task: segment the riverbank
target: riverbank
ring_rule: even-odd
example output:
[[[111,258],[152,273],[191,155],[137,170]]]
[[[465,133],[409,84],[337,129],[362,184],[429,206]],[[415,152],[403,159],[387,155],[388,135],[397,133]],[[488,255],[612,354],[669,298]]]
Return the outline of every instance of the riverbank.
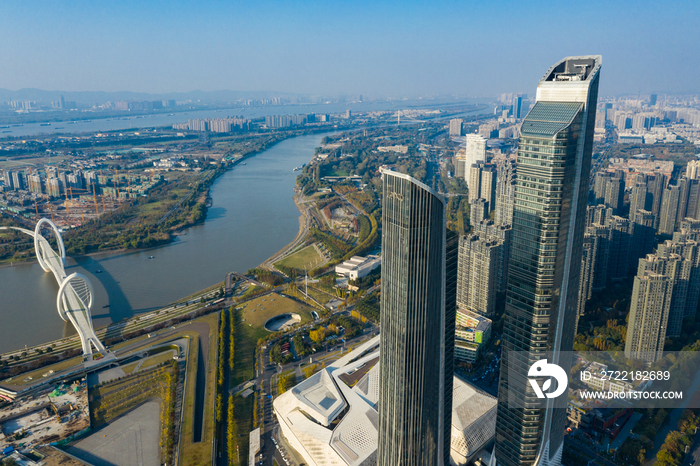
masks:
[[[95,328],[154,312],[164,305],[220,282],[232,271],[247,272],[289,244],[299,232],[299,209],[294,205],[293,197],[297,174],[293,169],[309,161],[324,135],[315,134],[288,138],[254,156],[250,155],[231,170],[227,170],[211,183],[209,195],[211,202],[205,221],[185,230],[186,235],[175,236],[172,242],[165,246],[137,250],[125,249],[69,255],[66,271],[82,273],[91,281],[95,290],[92,318]],[[0,315],[4,316],[0,336],[0,353],[73,335],[74,329],[60,319],[56,310],[56,284],[50,274],[45,274],[35,260],[0,269]]]
[[[210,188],[222,175],[255,156],[270,149],[282,141],[315,131],[303,130],[258,135],[259,146],[252,150],[240,153],[230,159],[225,158],[212,170],[206,170],[195,186],[161,217],[151,219],[149,224],[139,221],[143,209],[150,211],[155,204],[140,198],[104,215],[77,228],[68,229],[63,235],[67,253],[73,257],[86,257],[96,254],[118,254],[130,251],[142,251],[171,244],[177,236],[182,236],[191,228],[206,222],[208,211],[211,205]],[[15,252],[15,256],[0,260],[0,267],[4,267],[36,262],[32,243],[26,242],[28,247]],[[120,225],[111,221],[124,223],[120,235],[128,239],[114,243],[110,237],[100,241],[106,226]],[[160,197],[169,196],[170,192],[182,191],[182,181],[176,178],[175,182],[161,187]],[[20,226],[33,230],[34,222],[21,219],[17,220],[10,218],[11,222],[6,226]],[[175,225],[164,229],[162,224],[175,214],[179,217]],[[83,237],[93,237],[92,242],[84,242]],[[128,222],[123,222],[123,217],[134,217]],[[114,244],[105,246],[109,242]]]

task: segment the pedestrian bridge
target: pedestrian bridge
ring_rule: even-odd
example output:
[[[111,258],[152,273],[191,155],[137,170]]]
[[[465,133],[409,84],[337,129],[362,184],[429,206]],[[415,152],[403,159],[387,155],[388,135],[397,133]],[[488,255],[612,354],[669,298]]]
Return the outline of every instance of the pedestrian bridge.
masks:
[[[37,224],[34,231],[16,227],[0,227],[0,229],[15,229],[33,237],[36,255],[40,265],[45,272],[52,272],[59,286],[57,301],[58,314],[65,321],[70,321],[77,331],[81,339],[84,361],[92,361],[96,353],[108,358],[114,358],[113,354],[109,353],[97,337],[93,329],[90,312],[93,304],[94,291],[91,283],[87,277],[79,273],[74,273],[68,276],[64,270],[65,256],[65,248],[59,231],[55,224],[48,219],[43,218]],[[54,250],[49,242],[42,234],[41,229],[45,225],[53,230],[58,252]]]

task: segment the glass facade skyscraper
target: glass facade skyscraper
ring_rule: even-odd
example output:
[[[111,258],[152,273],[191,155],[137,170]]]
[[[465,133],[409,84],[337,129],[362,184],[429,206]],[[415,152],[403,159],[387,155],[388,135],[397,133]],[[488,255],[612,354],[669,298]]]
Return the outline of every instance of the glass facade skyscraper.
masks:
[[[568,373],[571,363],[559,353],[573,348],[583,240],[601,56],[566,57],[549,69],[538,85],[536,103],[522,123],[518,157],[509,269],[507,285],[495,452],[491,464],[512,466],[521,465],[558,465],[561,461],[565,429],[567,396],[539,399],[528,382],[528,368],[542,358],[559,365]]]
[[[427,186],[409,176],[389,171],[383,171],[382,263],[381,305],[382,313],[382,334],[380,360],[378,466],[445,466],[449,464],[452,407],[454,339],[456,311],[457,236],[446,230],[446,204],[442,197]]]

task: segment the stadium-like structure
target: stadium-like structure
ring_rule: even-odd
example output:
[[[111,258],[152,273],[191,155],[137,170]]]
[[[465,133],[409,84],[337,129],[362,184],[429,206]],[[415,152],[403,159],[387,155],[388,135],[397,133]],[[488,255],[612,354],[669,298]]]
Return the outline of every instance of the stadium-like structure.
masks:
[[[309,466],[368,466],[376,463],[379,419],[377,411],[379,396],[379,371],[380,335],[363,344],[275,399],[273,405],[282,434],[290,446],[300,454]],[[495,434],[496,408],[497,399],[456,377],[454,377],[450,464],[458,466],[467,465],[490,443]]]
[[[99,353],[102,357],[111,356],[97,337],[93,329],[90,312],[93,302],[94,291],[91,283],[87,277],[79,273],[66,274],[64,267],[65,259],[65,248],[60,232],[55,224],[49,219],[43,218],[37,223],[34,231],[16,227],[0,227],[0,229],[13,229],[24,233],[33,237],[37,259],[44,272],[52,272],[59,286],[57,305],[59,315],[65,321],[70,321],[77,331],[81,339],[84,361],[92,361],[95,354]],[[53,230],[56,243],[59,251],[54,251],[49,242],[42,234],[41,230],[44,225]]]

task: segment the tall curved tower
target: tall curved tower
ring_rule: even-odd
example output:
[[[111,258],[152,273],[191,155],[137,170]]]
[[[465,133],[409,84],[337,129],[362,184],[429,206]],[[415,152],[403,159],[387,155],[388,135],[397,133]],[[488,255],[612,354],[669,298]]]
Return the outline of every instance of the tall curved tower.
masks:
[[[39,264],[45,272],[52,272],[59,286],[57,298],[57,307],[60,317],[65,321],[69,321],[73,324],[81,339],[84,361],[93,360],[93,349],[103,356],[107,356],[108,352],[96,335],[93,328],[90,313],[93,303],[94,290],[88,278],[79,273],[74,273],[68,276],[64,270],[65,254],[65,248],[59,230],[53,222],[43,217],[37,224],[34,231],[13,227],[11,228],[32,236],[34,240],[35,251]],[[45,225],[53,231],[58,251],[54,251],[49,242],[42,234],[42,228]]]
[[[528,381],[528,369],[537,361],[545,358],[569,372],[571,361],[560,354],[573,349],[579,280],[599,78],[602,60],[600,56],[565,57],[549,69],[538,85],[535,104],[523,122],[519,143],[510,258],[506,297],[495,453],[491,462],[509,466],[560,465],[563,449],[567,396],[541,399],[537,397]]]
[[[378,466],[441,466],[449,464],[451,428],[456,283],[457,237],[446,231],[445,202],[441,196],[424,184],[406,175],[384,170],[383,175],[382,261],[381,307],[382,311],[382,334],[380,358]]]

